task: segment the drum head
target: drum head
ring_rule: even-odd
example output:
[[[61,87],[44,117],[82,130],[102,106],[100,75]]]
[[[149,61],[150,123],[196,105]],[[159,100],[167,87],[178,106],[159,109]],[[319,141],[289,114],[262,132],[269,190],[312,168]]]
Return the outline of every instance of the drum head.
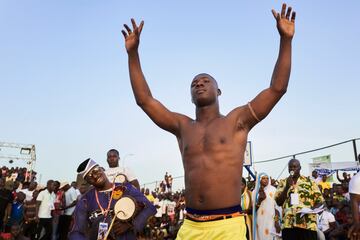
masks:
[[[121,197],[116,203],[114,207],[114,211],[116,215],[116,216],[119,220],[126,221],[132,218],[136,210],[136,204],[134,200],[132,198],[128,197]]]
[[[115,177],[115,181],[113,182],[117,183],[121,183],[121,184],[126,182],[127,180],[126,176],[123,174],[119,174]]]

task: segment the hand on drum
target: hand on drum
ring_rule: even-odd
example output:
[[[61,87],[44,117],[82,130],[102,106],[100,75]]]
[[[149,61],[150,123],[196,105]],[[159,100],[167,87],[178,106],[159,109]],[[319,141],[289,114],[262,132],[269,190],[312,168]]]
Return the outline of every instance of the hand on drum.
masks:
[[[118,220],[115,220],[112,230],[112,231],[115,235],[119,235],[123,234],[131,228],[132,226],[131,224],[127,222],[123,222]]]

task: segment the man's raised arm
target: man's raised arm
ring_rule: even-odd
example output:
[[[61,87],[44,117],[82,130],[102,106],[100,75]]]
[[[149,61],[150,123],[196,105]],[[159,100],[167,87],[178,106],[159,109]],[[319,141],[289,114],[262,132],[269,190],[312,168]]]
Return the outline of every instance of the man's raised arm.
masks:
[[[137,105],[141,107],[144,111],[152,120],[156,124],[163,129],[177,135],[179,134],[180,124],[181,115],[170,111],[163,105],[157,100],[153,98],[149,87],[142,72],[138,50],[141,32],[144,24],[143,20],[138,27],[133,19],[131,19],[133,30],[128,25],[124,24],[125,30],[122,30],[125,40],[125,46],[128,54],[129,70],[130,78],[133,91],[136,101]]]
[[[278,13],[274,10],[271,11],[277,23],[277,28],[280,35],[280,44],[279,55],[272,75],[270,87],[264,90],[259,94],[250,102],[249,107],[252,114],[253,121],[250,127],[251,127],[266,117],[282,96],[286,93],[290,75],[291,67],[291,57],[292,39],[294,35],[295,29],[295,20],[296,14],[291,7],[287,8],[286,4],[283,3],[281,13]]]

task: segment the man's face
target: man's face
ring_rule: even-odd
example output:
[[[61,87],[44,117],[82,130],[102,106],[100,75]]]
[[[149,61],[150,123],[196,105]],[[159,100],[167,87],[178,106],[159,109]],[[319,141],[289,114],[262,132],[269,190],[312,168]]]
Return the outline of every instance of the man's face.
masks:
[[[20,203],[21,203],[25,200],[26,196],[23,192],[18,192],[16,195],[17,198]]]
[[[211,104],[217,101],[217,97],[221,94],[220,90],[219,90],[216,82],[210,75],[206,74],[198,74],[194,79],[191,84],[191,92],[192,102],[198,107],[206,106]]]
[[[53,192],[55,188],[55,183],[53,181],[49,181],[47,184],[47,188],[49,192]]]
[[[317,171],[313,171],[312,173],[312,177],[316,179],[318,178],[318,174]]]
[[[53,189],[56,193],[58,191],[60,187],[60,183],[56,181],[53,183]]]
[[[294,172],[294,176],[297,177],[301,176],[300,175],[301,165],[300,167],[300,162],[296,160],[291,160],[288,165],[288,169],[289,173],[292,171]]]
[[[108,152],[107,157],[107,161],[110,168],[118,167],[119,159],[119,157],[117,153],[113,151],[109,151],[111,152]]]
[[[322,181],[325,182],[327,181],[327,176],[325,175],[322,176]]]
[[[95,186],[93,187],[99,188],[103,187],[105,185],[107,178],[104,172],[100,166],[94,166],[90,171],[85,177],[85,179],[89,184]]]
[[[35,182],[31,182],[29,186],[29,190],[31,191],[35,189],[36,189],[37,185],[37,183]]]
[[[342,185],[337,185],[335,189],[335,190],[338,195],[342,195],[343,194],[343,190]]]
[[[40,192],[36,190],[32,193],[34,194],[32,195],[34,199],[36,199],[39,193]]]

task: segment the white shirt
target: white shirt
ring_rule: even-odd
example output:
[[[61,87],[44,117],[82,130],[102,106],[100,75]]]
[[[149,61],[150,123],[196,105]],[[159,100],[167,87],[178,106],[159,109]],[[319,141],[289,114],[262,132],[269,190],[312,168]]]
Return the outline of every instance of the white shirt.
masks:
[[[27,189],[23,189],[19,191],[23,192],[26,196],[26,200],[25,198],[26,201],[31,201],[33,197],[33,193],[34,191],[35,190],[31,191]]]
[[[360,196],[360,173],[357,173],[356,175],[352,177],[350,182],[349,185],[349,193],[354,194],[359,194]]]
[[[320,181],[321,183],[322,179],[320,176],[315,179],[313,176],[310,177],[312,181],[313,180],[316,184],[317,186],[319,183]]]
[[[169,201],[170,200],[164,199],[159,202],[163,202],[161,206],[162,212],[162,214],[166,214],[166,208]]]
[[[41,218],[51,218],[51,210],[54,210],[55,193],[54,192],[50,193],[49,192],[46,188],[45,190],[41,191],[38,196],[36,200],[41,202],[38,213],[38,217]]]
[[[326,210],[321,213],[323,214],[318,215],[318,226],[321,231],[324,232],[330,228],[330,223],[335,222],[335,218],[333,214]]]
[[[77,200],[78,195],[76,191],[73,187],[70,187],[65,193],[65,205],[68,206],[74,202],[76,200]],[[71,216],[73,213],[75,209],[75,206],[73,206],[73,207],[65,209],[64,214],[64,215]]]
[[[167,215],[175,215],[175,212],[176,202],[172,201],[169,201],[167,204]]]
[[[160,202],[158,198],[155,198],[154,203],[153,203],[155,207],[158,206],[160,207],[155,209],[157,210],[155,211],[157,211],[155,215],[155,217],[159,218],[162,217],[162,210],[164,203],[164,202],[162,199]]]
[[[110,168],[105,171],[105,173],[108,178],[110,182],[114,182],[113,181],[116,176],[116,175],[120,173],[125,175],[126,176],[128,181],[130,182],[136,179],[137,179],[133,172],[128,168],[118,167],[114,167],[116,168]]]

